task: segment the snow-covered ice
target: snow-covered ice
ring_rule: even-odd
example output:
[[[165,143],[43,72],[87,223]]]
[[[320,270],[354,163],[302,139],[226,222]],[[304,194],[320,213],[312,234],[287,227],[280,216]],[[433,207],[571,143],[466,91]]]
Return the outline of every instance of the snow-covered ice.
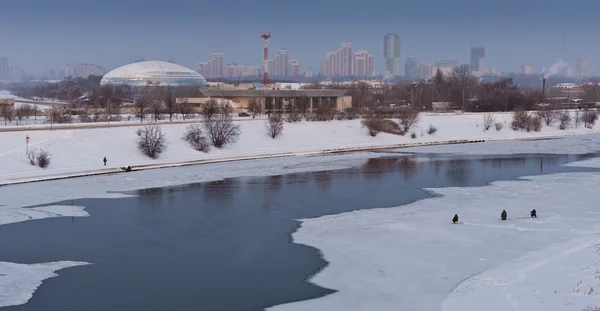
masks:
[[[600,230],[600,213],[597,209],[600,173],[566,173],[525,178],[517,181],[496,182],[484,187],[428,189],[439,196],[396,208],[367,210],[303,220],[301,227],[293,236],[295,242],[318,248],[330,265],[309,280],[318,285],[340,291],[323,298],[277,306],[269,309],[278,311],[311,310],[439,310],[444,307],[443,311],[516,310],[579,310],[588,305],[600,305],[600,300],[594,291],[589,296],[590,288],[600,288],[600,256],[593,248]],[[593,159],[571,164],[600,168],[600,159]],[[452,225],[450,221],[455,212],[459,214],[462,225]],[[505,222],[498,219],[503,208],[508,211],[509,220]],[[529,219],[529,210],[537,208],[539,219]],[[422,148],[431,152],[447,147]],[[452,152],[458,152],[463,146],[454,146]],[[598,136],[592,141],[597,146]]]
[[[0,262],[0,307],[19,305],[24,304],[32,298],[34,292],[42,283],[46,279],[58,276],[55,272],[62,269],[79,266],[87,265],[88,263],[84,262],[64,261],[54,262],[36,264],[18,264],[14,263]]]

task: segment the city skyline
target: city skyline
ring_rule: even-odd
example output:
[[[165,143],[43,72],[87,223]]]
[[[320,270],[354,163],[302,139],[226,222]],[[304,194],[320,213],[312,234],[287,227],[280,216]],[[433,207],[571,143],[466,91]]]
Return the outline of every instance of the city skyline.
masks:
[[[318,71],[324,51],[331,51],[342,41],[352,42],[354,46],[367,50],[375,56],[375,69],[383,74],[384,69],[382,36],[391,32],[402,36],[401,68],[409,55],[432,61],[445,58],[456,59],[465,64],[470,64],[469,47],[482,45],[486,48],[486,66],[518,73],[522,64],[530,64],[539,70],[549,67],[553,61],[559,58],[572,61],[589,60],[589,74],[600,74],[600,63],[594,59],[600,47],[600,42],[589,39],[597,36],[594,14],[600,7],[600,3],[589,0],[580,0],[575,4],[557,0],[507,1],[500,3],[483,3],[473,0],[458,0],[450,3],[439,0],[428,0],[411,3],[393,3],[381,0],[371,1],[367,10],[362,9],[365,3],[351,0],[343,5],[309,0],[292,4],[268,0],[260,6],[241,1],[231,0],[226,3],[202,1],[192,2],[175,0],[167,7],[161,1],[147,0],[87,2],[71,0],[54,0],[53,5],[43,10],[30,10],[36,3],[32,0],[3,2],[0,12],[0,56],[8,56],[11,62],[29,72],[42,73],[45,69],[56,69],[73,62],[100,64],[107,68],[115,68],[139,58],[149,59],[172,60],[189,68],[193,68],[214,51],[221,51],[240,64],[259,64],[262,59],[262,40],[256,35],[267,30],[273,34],[270,44],[293,51],[303,70]],[[311,16],[312,23],[292,16]]]

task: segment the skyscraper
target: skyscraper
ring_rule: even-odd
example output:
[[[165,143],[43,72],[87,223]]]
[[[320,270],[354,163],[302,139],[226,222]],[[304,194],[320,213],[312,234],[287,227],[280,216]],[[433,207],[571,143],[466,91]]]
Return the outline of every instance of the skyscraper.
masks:
[[[419,62],[419,60],[417,58],[413,57],[408,57],[405,64],[405,76],[410,79],[417,78],[414,74]]]
[[[470,70],[473,71],[481,71],[485,68],[484,67],[485,49],[482,47],[472,47],[471,50],[471,59]]]
[[[10,76],[9,61],[8,57],[0,57],[0,80],[5,80],[9,79]]]
[[[321,74],[328,77],[348,77],[353,75],[354,73],[353,67],[352,46],[350,42],[342,42],[340,48],[335,52],[327,52],[325,57],[321,63]]]
[[[371,77],[373,74],[373,56],[367,51],[362,50],[354,53],[354,76],[359,77]]]
[[[389,34],[384,37],[384,75],[386,78],[400,75],[400,36],[397,34]]]

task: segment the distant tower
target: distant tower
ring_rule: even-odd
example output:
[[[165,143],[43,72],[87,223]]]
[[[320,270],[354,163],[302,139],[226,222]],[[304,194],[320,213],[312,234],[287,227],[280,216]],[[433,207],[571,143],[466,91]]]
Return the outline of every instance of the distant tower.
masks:
[[[268,54],[268,40],[271,36],[271,34],[267,32],[265,33],[261,33],[261,38],[264,39],[264,71],[263,82],[264,86],[269,84],[268,71],[268,65],[269,61]]]

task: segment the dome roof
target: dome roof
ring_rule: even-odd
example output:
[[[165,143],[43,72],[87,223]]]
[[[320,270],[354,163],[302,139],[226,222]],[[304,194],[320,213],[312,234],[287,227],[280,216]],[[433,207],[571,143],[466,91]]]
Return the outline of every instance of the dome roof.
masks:
[[[165,86],[198,85],[202,86],[206,85],[206,80],[198,73],[185,67],[172,63],[160,61],[143,61],[126,65],[113,70],[106,74],[101,81],[101,85],[121,85],[141,86],[145,85],[149,82],[158,83]]]

